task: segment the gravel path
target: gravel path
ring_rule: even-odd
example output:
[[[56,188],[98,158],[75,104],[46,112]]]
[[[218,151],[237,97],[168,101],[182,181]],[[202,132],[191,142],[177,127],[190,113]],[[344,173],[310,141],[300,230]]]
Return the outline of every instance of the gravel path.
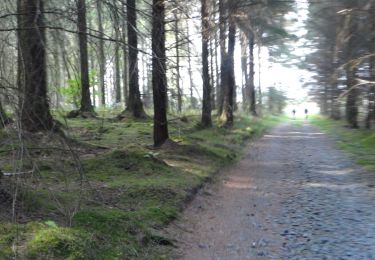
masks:
[[[354,164],[347,154],[335,148],[335,142],[313,127],[308,124],[297,126],[290,124],[284,124],[279,126],[252,146],[246,157],[235,166],[225,171],[221,180],[203,191],[186,210],[182,218],[173,225],[169,231],[179,242],[179,247],[174,258],[199,260],[208,259],[369,259],[375,259],[375,174],[366,172]]]

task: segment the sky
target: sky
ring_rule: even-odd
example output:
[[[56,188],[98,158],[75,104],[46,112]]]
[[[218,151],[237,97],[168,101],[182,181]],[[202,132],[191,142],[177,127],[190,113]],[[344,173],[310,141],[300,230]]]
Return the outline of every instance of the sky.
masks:
[[[311,81],[312,73],[295,67],[289,67],[283,66],[283,64],[270,62],[268,52],[266,48],[263,48],[261,54],[261,61],[262,67],[261,72],[261,79],[263,90],[264,92],[268,87],[273,86],[285,92],[290,100],[286,109],[287,113],[295,109],[297,113],[297,116],[302,116],[306,107],[310,113],[318,113],[319,109],[316,103],[310,100],[307,88],[303,88],[304,83]],[[305,24],[308,14],[308,2],[297,2],[297,12],[292,12],[287,14],[287,18],[291,20],[296,20],[287,29],[289,32],[294,34],[298,37],[298,41],[292,43],[293,54],[298,56],[303,57],[310,53],[313,50],[303,47],[306,43],[304,36],[306,33]],[[258,82],[258,73],[256,72],[255,82]]]

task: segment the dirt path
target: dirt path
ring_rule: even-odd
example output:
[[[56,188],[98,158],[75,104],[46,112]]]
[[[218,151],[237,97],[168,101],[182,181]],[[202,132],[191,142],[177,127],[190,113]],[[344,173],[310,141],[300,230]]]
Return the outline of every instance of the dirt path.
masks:
[[[234,167],[227,171],[219,182],[203,191],[185,212],[181,220],[174,224],[169,231],[179,242],[179,248],[174,258],[201,260],[206,259],[368,259],[375,259],[375,174],[366,173],[359,167],[354,165],[347,155],[335,148],[335,143],[317,129],[307,124],[296,126],[288,123],[279,126],[252,146],[246,157]]]

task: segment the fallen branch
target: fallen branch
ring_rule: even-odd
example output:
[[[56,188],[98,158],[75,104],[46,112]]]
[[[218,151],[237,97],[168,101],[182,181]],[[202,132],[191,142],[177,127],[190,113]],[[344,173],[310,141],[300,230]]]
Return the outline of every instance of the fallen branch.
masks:
[[[0,170],[0,178],[1,176],[5,177],[9,177],[18,176],[27,177],[27,175],[30,175],[34,173],[34,171],[32,170],[28,171],[20,172],[1,172]]]

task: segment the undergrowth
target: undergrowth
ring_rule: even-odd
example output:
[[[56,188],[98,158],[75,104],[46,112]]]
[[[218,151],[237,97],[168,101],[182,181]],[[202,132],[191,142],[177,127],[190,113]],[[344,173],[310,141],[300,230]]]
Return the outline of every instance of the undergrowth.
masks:
[[[24,186],[26,196],[18,216],[22,221],[16,224],[1,214],[0,233],[0,259],[26,258],[33,259],[163,259],[165,250],[160,251],[160,247],[171,246],[174,242],[160,235],[159,230],[175,219],[197,190],[223,167],[239,159],[249,141],[280,121],[278,117],[266,117],[261,119],[244,117],[238,117],[232,129],[216,127],[209,129],[199,129],[197,116],[190,115],[187,120],[171,119],[170,126],[171,138],[177,145],[167,146],[161,149],[153,149],[150,145],[152,141],[152,120],[126,120],[119,122],[103,119],[68,119],[66,131],[70,137],[93,147],[100,147],[98,151],[86,150],[80,154],[84,175],[84,182],[79,186],[77,176],[73,174],[59,177],[53,167],[57,162],[48,159],[48,154],[38,159],[41,178],[37,180],[45,185],[36,185],[34,180]],[[78,200],[81,207],[66,218],[63,213],[75,208]],[[68,190],[60,182],[73,183]],[[6,167],[11,168],[4,159],[1,163]],[[62,163],[69,164],[69,160],[61,158]],[[5,138],[1,142],[8,143]]]

